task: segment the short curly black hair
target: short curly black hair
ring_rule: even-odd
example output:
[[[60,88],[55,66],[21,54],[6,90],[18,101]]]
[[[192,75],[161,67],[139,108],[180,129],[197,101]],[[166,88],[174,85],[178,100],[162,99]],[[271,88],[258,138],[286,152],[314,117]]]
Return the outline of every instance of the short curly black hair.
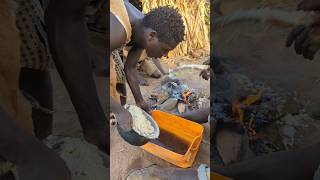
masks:
[[[169,43],[173,41],[177,43],[179,43],[184,40],[185,32],[185,27],[182,18],[177,9],[170,6],[164,6],[156,8],[155,8],[146,14],[142,22],[144,26],[152,29],[156,31],[157,32],[159,41],[167,43]]]

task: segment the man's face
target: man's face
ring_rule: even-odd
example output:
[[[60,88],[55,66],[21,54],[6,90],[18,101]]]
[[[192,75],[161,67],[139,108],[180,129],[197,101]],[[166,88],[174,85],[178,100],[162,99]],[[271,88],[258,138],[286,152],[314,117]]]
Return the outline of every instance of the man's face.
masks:
[[[167,56],[169,51],[173,50],[177,45],[177,43],[173,42],[172,43],[168,43],[160,42],[158,38],[156,37],[156,33],[151,33],[147,35],[145,46],[145,49],[148,57],[160,58],[164,56]]]

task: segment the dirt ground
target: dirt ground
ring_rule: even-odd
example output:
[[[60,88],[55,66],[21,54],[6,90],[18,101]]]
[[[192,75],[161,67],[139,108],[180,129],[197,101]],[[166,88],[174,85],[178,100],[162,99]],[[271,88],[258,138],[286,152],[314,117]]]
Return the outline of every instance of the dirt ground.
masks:
[[[125,178],[127,174],[131,170],[147,167],[153,164],[157,164],[161,167],[171,167],[175,168],[177,167],[163,160],[148,153],[140,148],[129,145],[121,139],[116,130],[115,127],[111,127],[111,148],[110,167],[111,180],[119,180]],[[201,163],[209,164],[210,146],[209,136],[210,132],[210,128],[209,124],[205,124],[205,132],[204,137],[197,156],[192,168],[197,168]],[[174,59],[164,60],[162,62],[163,66],[171,69],[183,64],[201,64],[208,59],[208,55],[200,55],[196,58],[184,57]],[[144,98],[145,99],[149,98],[155,88],[160,86],[160,84],[164,77],[157,79],[151,78],[143,74],[142,74],[149,84],[149,86],[141,86],[141,91]],[[131,104],[135,103],[133,96],[128,85],[127,86],[127,103]],[[209,90],[210,86],[209,81],[205,81],[205,87],[199,85],[193,84],[193,86],[189,84],[192,88],[196,88]],[[200,78],[198,74],[195,78]],[[206,93],[210,93],[209,91]]]
[[[239,23],[226,26],[221,29],[215,31],[211,31],[213,39],[213,54],[224,58],[226,63],[232,66],[233,73],[239,73],[247,76],[253,80],[259,80],[280,94],[294,94],[298,101],[305,109],[305,110],[312,118],[305,118],[299,126],[305,125],[303,134],[297,131],[300,137],[300,142],[295,148],[305,147],[307,145],[319,142],[318,138],[320,134],[319,127],[320,122],[318,121],[320,113],[320,96],[319,94],[320,86],[319,82],[320,78],[319,70],[320,66],[320,58],[318,54],[312,62],[296,54],[293,47],[289,48],[285,48],[285,39],[292,28],[281,28],[268,24],[248,22],[246,23]],[[221,10],[225,15],[241,9],[254,9],[264,7],[274,8],[288,10],[294,10],[299,1],[295,0],[270,1],[258,0],[231,0],[229,1],[224,1],[221,6]],[[289,116],[289,121],[297,121],[292,119]],[[296,116],[297,120],[300,117]],[[297,130],[297,127],[292,129]]]

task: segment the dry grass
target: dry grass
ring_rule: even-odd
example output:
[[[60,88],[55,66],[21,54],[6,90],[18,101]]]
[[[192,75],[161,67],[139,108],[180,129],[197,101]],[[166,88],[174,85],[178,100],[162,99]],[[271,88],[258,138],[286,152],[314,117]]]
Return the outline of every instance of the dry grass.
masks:
[[[185,41],[179,44],[173,51],[169,53],[169,56],[180,56],[189,54],[198,49],[204,49],[209,51],[210,47],[209,42],[210,37],[209,36],[209,25],[206,19],[208,14],[208,5],[207,0],[154,0],[152,1],[144,0],[142,1],[144,13],[146,13],[152,9],[160,6],[169,5],[178,8],[178,9],[182,16],[185,24],[186,30],[186,34]]]

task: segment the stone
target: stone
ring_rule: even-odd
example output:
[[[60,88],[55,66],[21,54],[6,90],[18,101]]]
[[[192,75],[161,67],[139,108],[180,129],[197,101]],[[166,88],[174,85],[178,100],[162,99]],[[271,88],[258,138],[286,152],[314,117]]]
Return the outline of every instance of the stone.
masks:
[[[167,99],[164,103],[160,105],[160,110],[165,111],[169,111],[173,110],[176,106],[178,102],[178,100],[174,98],[171,98]]]
[[[298,114],[300,110],[299,103],[295,100],[292,98],[291,98],[287,99],[287,100],[283,106],[282,112],[287,113],[294,114],[292,115]]]
[[[287,126],[282,127],[283,143],[286,149],[291,149],[289,148],[293,147],[295,139],[294,138],[296,131],[294,127],[286,125]]]
[[[206,98],[199,98],[197,101],[198,107],[199,109],[203,109],[211,107],[210,106],[210,100]]]
[[[229,129],[223,128],[219,129],[218,128],[216,135],[216,145],[219,153],[225,165],[238,161],[240,157],[240,153],[242,141],[242,135],[236,132]]]
[[[178,107],[177,105],[178,111],[180,113],[184,113],[186,109],[186,104],[182,103],[178,103]]]

